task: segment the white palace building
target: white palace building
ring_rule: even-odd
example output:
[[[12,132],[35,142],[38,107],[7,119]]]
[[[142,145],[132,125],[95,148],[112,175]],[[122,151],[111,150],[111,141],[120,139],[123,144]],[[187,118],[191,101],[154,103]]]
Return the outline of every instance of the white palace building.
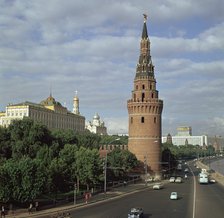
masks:
[[[173,136],[172,137],[169,133],[167,136],[163,136],[162,139],[162,143],[171,142],[172,142],[173,145],[177,145],[177,146],[190,144],[192,145],[196,145],[203,146],[208,145],[208,137],[207,135],[193,136],[192,135],[192,129],[193,128],[189,127],[182,126],[177,128],[177,135]]]
[[[6,106],[6,110],[4,112],[0,112],[0,126],[7,127],[11,124],[13,120],[19,119],[23,119],[24,117],[28,117],[32,119],[36,122],[39,122],[45,125],[50,129],[70,129],[76,132],[83,132],[85,129],[85,116],[80,115],[79,108],[79,100],[76,94],[73,100],[73,112],[68,111],[66,107],[62,106],[60,102],[58,102],[53,98],[51,94],[48,98],[40,102],[39,104],[26,101],[21,103],[15,104],[10,104]]]

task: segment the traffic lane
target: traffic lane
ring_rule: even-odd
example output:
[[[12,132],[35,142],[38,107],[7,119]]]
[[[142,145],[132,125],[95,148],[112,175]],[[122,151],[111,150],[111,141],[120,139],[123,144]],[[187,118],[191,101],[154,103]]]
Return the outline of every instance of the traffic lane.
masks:
[[[198,179],[198,173],[199,175],[201,169],[194,166],[195,162],[191,162],[190,166],[193,171],[195,177],[196,183],[196,213],[195,218],[199,218],[202,217],[206,218],[208,217],[223,218],[224,208],[224,187],[217,183],[213,184],[209,184],[205,185],[199,184]]]
[[[144,211],[145,217],[164,218],[170,217],[174,218],[187,217],[185,218],[191,217],[192,211],[191,188],[191,184],[189,180],[181,184],[168,184],[164,186],[164,189],[158,190],[152,190],[152,188],[149,188],[143,191],[138,192],[112,200],[108,201],[95,205],[90,205],[84,208],[80,208],[75,210],[71,212],[72,217],[86,217],[99,218],[104,217],[113,218],[120,217],[118,218],[127,217],[128,213],[132,207],[142,207]],[[169,200],[171,191],[177,191],[180,196],[179,200]]]
[[[196,188],[197,188],[196,205],[196,218],[199,217],[208,218],[212,217],[219,218],[223,218],[224,216],[224,187],[217,183],[215,184],[200,185],[202,184],[197,183]]]

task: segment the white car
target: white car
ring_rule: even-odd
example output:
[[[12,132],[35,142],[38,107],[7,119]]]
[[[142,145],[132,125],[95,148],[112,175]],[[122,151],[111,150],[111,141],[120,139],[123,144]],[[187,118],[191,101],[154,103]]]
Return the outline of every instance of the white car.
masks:
[[[128,213],[128,218],[143,218],[144,215],[143,210],[142,208],[131,208],[131,210],[129,214]]]
[[[177,192],[171,192],[170,197],[171,200],[177,200],[178,198]]]
[[[145,178],[145,182],[153,182],[155,180],[151,177],[146,179]]]
[[[162,184],[158,183],[154,185],[153,184],[153,189],[156,190],[158,190],[162,188]]]
[[[182,178],[181,177],[177,177],[175,180],[176,183],[181,183],[182,182]]]
[[[189,169],[187,168],[185,168],[184,172],[189,172]]]
[[[169,182],[173,183],[174,181],[175,183],[175,177],[170,177]]]
[[[212,178],[208,181],[211,183],[216,183],[216,180]]]

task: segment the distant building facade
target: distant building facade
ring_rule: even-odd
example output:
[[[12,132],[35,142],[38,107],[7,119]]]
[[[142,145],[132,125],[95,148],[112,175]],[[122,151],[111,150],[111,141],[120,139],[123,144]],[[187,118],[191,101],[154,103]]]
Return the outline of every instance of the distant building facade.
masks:
[[[177,127],[177,136],[192,136],[192,128],[191,127],[181,126],[182,127]]]
[[[215,136],[213,137],[209,136],[208,139],[208,145],[209,145],[213,146],[216,152],[224,152],[224,138],[221,136]]]
[[[192,136],[192,129],[193,128],[189,127],[182,126],[177,128],[177,135],[175,136],[171,136],[169,133],[167,136],[163,136],[162,139],[162,143],[168,143],[172,142],[172,144],[177,146],[184,145],[189,145],[187,144],[195,145],[204,146],[208,145],[208,136],[206,135],[196,136]]]
[[[87,128],[90,132],[101,135],[107,135],[107,129],[104,122],[103,121],[102,122],[98,113],[96,113],[93,118],[93,120],[88,122],[86,125],[86,130]]]
[[[71,129],[78,132],[83,132],[85,128],[85,117],[80,115],[78,110],[76,114],[69,111],[53,98],[51,94],[48,98],[40,102],[40,104],[29,102],[27,101],[22,103],[16,104],[10,104],[6,107],[6,111],[4,113],[0,113],[0,125],[6,127],[10,125],[13,120],[19,119],[23,119],[24,117],[28,117],[32,119],[36,122],[39,122],[45,125],[50,129]]]

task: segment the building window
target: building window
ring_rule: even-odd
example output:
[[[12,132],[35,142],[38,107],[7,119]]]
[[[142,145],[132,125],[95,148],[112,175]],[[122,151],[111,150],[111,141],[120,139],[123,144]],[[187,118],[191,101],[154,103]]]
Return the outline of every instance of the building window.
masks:
[[[142,85],[142,89],[144,90],[145,89],[145,85]]]
[[[154,123],[156,123],[156,117],[154,117]]]
[[[144,101],[145,97],[145,93],[142,93],[142,103]]]
[[[131,125],[133,122],[133,117],[131,117]]]
[[[141,123],[144,123],[144,117],[141,117]]]
[[[138,90],[138,85],[136,85],[136,90]]]

